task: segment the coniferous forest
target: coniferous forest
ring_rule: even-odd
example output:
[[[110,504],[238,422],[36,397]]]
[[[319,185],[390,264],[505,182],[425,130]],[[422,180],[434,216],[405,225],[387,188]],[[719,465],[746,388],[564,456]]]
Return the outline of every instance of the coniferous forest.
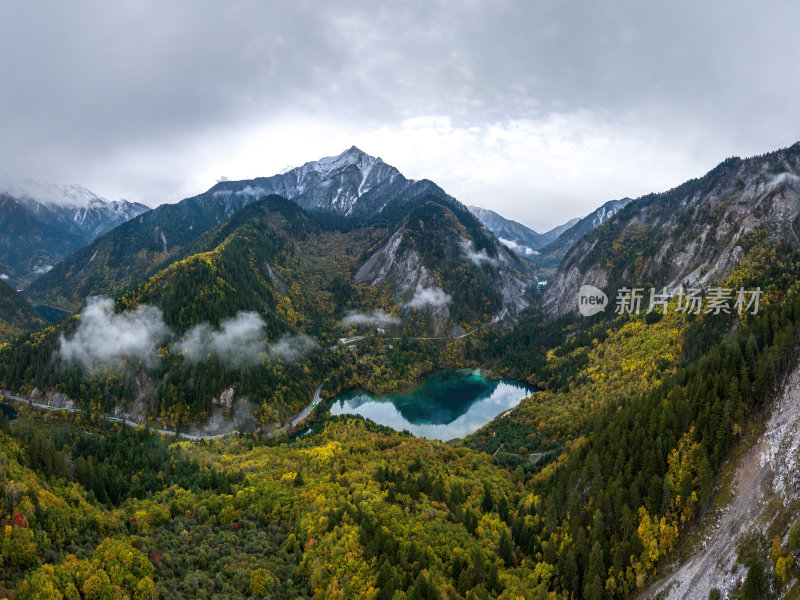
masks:
[[[684,549],[726,492],[726,466],[759,427],[759,420],[794,363],[800,327],[800,253],[788,246],[754,243],[730,278],[765,291],[758,315],[691,315],[679,311],[550,319],[535,303],[510,327],[500,325],[446,342],[416,339],[426,326],[422,315],[358,345],[327,351],[319,345],[298,362],[271,359],[242,370],[218,358],[195,364],[167,345],[158,363],[89,370],[77,364],[52,367],[60,338],[78,328],[82,315],[17,338],[2,347],[3,388],[18,390],[49,385],[80,402],[81,412],[44,411],[17,403],[15,419],[2,422],[2,586],[16,598],[172,597],[577,598],[628,598],[644,591],[668,561]],[[322,257],[351,242],[346,232],[314,223],[289,203],[277,199],[255,204],[198,241],[197,251],[137,286],[118,292],[114,310],[121,313],[146,302],[159,305],[169,326],[183,331],[199,322],[219,323],[229,311],[228,293],[234,309],[262,304],[267,338],[302,329],[335,346],[335,314],[373,301],[393,311],[390,290],[350,283],[336,267],[320,269]],[[536,391],[511,412],[461,440],[444,443],[418,438],[350,416],[329,417],[323,402],[309,418],[312,432],[299,437],[264,427],[218,440],[180,441],[142,426],[136,429],[101,418],[135,394],[143,378],[162,380],[145,408],[153,422],[180,425],[207,418],[217,391],[233,383],[267,425],[299,410],[319,380],[328,394],[356,387],[385,391],[414,382],[438,367],[489,367],[499,375],[527,380]],[[749,572],[738,593],[745,599],[778,592],[794,580],[800,527],[787,512],[778,531],[766,533],[739,557]],[[293,277],[320,278],[311,304],[292,294]],[[302,244],[307,231],[313,231],[316,260],[307,259]],[[268,260],[283,285],[275,286],[257,267]],[[448,252],[426,239],[424,253]],[[274,227],[276,217],[296,225]]]
[[[0,600],[800,600],[800,147],[797,110],[800,6],[790,3],[664,3],[405,0],[401,3],[327,2],[10,2],[0,7]]]

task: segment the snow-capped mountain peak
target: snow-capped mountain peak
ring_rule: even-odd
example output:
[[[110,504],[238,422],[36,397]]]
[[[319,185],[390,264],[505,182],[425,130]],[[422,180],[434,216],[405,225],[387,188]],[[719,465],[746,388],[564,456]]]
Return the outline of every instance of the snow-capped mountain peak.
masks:
[[[331,213],[347,217],[369,217],[378,214],[393,200],[403,201],[403,194],[412,187],[424,184],[406,178],[394,167],[386,163],[380,158],[373,157],[354,146],[335,156],[329,156],[284,171],[277,175],[249,180],[219,182],[212,190],[212,195],[246,203],[271,194],[278,194],[295,201],[306,210]]]
[[[90,241],[102,234],[149,209],[143,204],[121,200],[109,201],[83,186],[76,184],[64,185],[25,179],[14,183],[4,185],[0,191],[13,198],[19,204],[26,208],[39,222],[55,226],[71,234],[80,236]]]
[[[355,165],[365,178],[375,164],[383,161],[379,158],[373,157],[360,150],[355,146],[353,146],[338,156],[327,157],[308,163],[303,166],[309,166],[322,175],[326,175],[334,171],[340,170]]]
[[[74,208],[87,208],[93,204],[109,202],[85,187],[77,184],[62,185],[46,182],[40,182],[29,178],[24,180],[6,185],[3,191],[17,198],[31,198],[41,205]]]

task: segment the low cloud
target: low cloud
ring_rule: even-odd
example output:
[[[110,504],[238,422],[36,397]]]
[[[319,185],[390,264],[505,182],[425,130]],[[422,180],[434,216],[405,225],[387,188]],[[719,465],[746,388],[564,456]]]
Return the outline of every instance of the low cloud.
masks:
[[[527,256],[539,254],[540,253],[536,251],[527,246],[525,246],[514,241],[502,238],[498,238],[499,242],[509,249],[517,253],[526,255]]]
[[[429,288],[418,287],[408,305],[410,308],[421,309],[427,307],[440,307],[452,302],[452,297],[441,289],[437,287]]]
[[[0,274],[0,279],[7,281],[10,279],[9,275],[5,274],[7,273],[4,273]]]
[[[318,343],[312,338],[305,334],[294,335],[290,334],[285,334],[269,346],[269,353],[273,356],[281,359],[286,362],[296,362],[312,351],[319,347]]]
[[[787,183],[791,185],[796,185],[800,180],[799,176],[789,172],[782,172],[782,173],[772,176],[766,185],[769,188],[775,187],[781,184]]]
[[[57,353],[64,362],[77,364],[91,371],[103,366],[114,368],[119,367],[127,360],[151,365],[156,359],[159,348],[175,336],[164,321],[161,309],[150,305],[142,305],[133,310],[114,313],[114,300],[104,297],[90,297],[78,320],[78,327],[69,338],[61,334]],[[187,362],[196,363],[215,357],[230,367],[241,368],[253,366],[271,357],[294,363],[319,346],[314,339],[304,334],[296,335],[286,334],[268,346],[265,341],[266,327],[263,319],[257,312],[238,312],[235,317],[222,321],[218,329],[206,323],[194,326],[170,347],[173,351],[181,354]]]
[[[233,367],[243,367],[252,366],[259,363],[265,351],[265,324],[261,316],[254,312],[240,312],[233,318],[223,321],[218,330],[205,323],[192,327],[174,347],[187,361],[195,363],[212,356]]]
[[[218,190],[213,193],[213,197],[228,196],[247,196],[256,198],[267,195],[267,190],[261,187],[255,186],[247,185],[240,190],[233,191],[231,190]]]
[[[495,267],[498,263],[496,259],[489,256],[486,249],[482,249],[478,252],[474,251],[474,246],[472,240],[462,240],[460,244],[466,258],[474,264],[479,266],[483,263],[487,263]]]
[[[155,306],[143,305],[133,310],[120,313],[114,313],[114,303],[109,297],[90,297],[79,317],[77,329],[71,337],[60,336],[58,353],[65,362],[76,363],[91,371],[101,365],[116,367],[128,358],[149,364],[155,359],[158,346],[170,335],[170,331],[164,321],[162,311]]]
[[[341,325],[346,327],[362,325],[371,326],[382,327],[400,324],[402,320],[389,314],[382,310],[378,309],[368,313],[362,313],[355,311],[351,311],[340,321]]]
[[[53,268],[52,265],[44,265],[46,266],[38,267],[34,268],[32,272],[35,275],[42,275],[48,272]]]

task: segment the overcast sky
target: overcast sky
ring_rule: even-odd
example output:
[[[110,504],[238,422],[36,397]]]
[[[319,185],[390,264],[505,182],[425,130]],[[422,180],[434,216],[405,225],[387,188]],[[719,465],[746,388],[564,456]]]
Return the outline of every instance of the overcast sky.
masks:
[[[110,199],[127,198],[155,206],[202,192],[223,177],[238,179],[264,176],[355,146],[392,164],[410,178],[430,178],[465,203],[487,207],[541,230],[588,212],[609,199],[664,190],[705,172],[727,156],[760,154],[800,140],[799,9],[790,2],[505,1],[439,2],[432,0],[392,2],[145,2],[39,2],[4,0],[0,6],[0,176],[82,184]]]

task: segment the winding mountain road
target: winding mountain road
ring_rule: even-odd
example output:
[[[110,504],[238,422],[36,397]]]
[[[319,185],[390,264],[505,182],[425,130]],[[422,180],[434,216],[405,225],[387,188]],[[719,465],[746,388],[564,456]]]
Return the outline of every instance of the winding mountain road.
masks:
[[[239,434],[238,430],[212,435],[198,435],[162,429],[151,429],[153,432],[194,441],[219,439],[232,435]],[[34,402],[24,398],[4,391],[0,391],[0,398],[9,399],[19,403],[51,411],[63,411],[73,413],[80,413],[85,412],[80,409],[64,407],[58,407]],[[317,388],[310,405],[290,419],[288,423],[274,432],[293,427],[306,418],[319,403],[321,398],[322,383]],[[145,424],[138,422],[110,416],[103,416],[108,422],[122,423],[135,428]]]
[[[83,413],[81,409],[62,407],[56,407],[31,401],[27,399],[5,392],[0,392],[0,398],[10,399],[19,403],[51,411],[63,411],[73,413]],[[162,434],[196,441],[205,439],[210,440],[224,437],[238,432],[234,431],[222,434],[212,435],[195,435],[167,430],[157,429],[152,429],[152,431]],[[122,423],[135,428],[145,424],[137,422],[109,416],[104,416],[105,419],[110,422]]]
[[[269,435],[274,435],[279,432],[294,427],[308,417],[313,410],[321,401],[321,390],[324,384],[320,384],[316,389],[311,404],[295,415],[285,424]],[[82,409],[63,407],[56,407],[35,402],[0,389],[0,398],[6,398],[22,404],[53,411],[58,410],[73,413],[83,413]],[[240,433],[238,430],[212,435],[198,435],[162,429],[150,429],[152,431],[162,434],[194,441],[205,440],[213,440]],[[500,322],[507,315],[503,314],[500,317],[475,328],[470,331],[458,336],[450,336],[412,337],[408,339],[421,340],[453,340],[465,338],[485,328]],[[376,337],[376,333],[369,336],[357,336],[346,339],[333,346],[326,349],[330,351],[356,344],[361,341]],[[140,422],[104,415],[105,419],[110,422],[122,423],[135,428],[145,424]],[[400,336],[386,339],[400,340]]]
[[[292,428],[305,419],[318,404],[321,399],[320,393],[321,395],[322,383],[317,388],[313,399],[311,404],[289,421]]]

